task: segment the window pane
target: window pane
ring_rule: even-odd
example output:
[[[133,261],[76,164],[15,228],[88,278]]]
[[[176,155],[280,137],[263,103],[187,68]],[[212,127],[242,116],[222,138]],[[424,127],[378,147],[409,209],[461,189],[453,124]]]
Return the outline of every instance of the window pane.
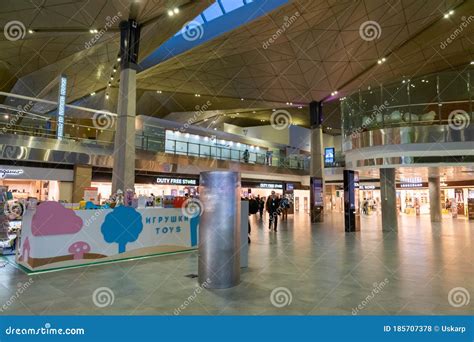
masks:
[[[217,2],[213,4],[203,12],[203,14],[208,22],[222,15],[223,14],[221,9],[218,3]]]
[[[244,5],[243,0],[221,0],[221,2],[227,14],[228,13]]]

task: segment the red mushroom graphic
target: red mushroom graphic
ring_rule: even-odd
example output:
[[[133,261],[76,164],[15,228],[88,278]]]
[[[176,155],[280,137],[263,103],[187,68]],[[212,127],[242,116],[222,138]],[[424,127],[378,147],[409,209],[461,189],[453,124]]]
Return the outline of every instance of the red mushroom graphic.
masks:
[[[79,241],[74,243],[69,247],[68,252],[73,254],[75,260],[83,259],[84,253],[88,253],[91,249],[89,244],[83,241]]]

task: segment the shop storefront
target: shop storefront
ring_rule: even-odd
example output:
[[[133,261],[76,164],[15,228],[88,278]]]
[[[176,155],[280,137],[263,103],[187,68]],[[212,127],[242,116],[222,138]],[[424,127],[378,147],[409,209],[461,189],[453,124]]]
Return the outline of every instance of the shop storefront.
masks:
[[[290,204],[289,214],[296,213],[309,213],[309,200],[310,192],[308,187],[298,182],[288,182],[249,180],[243,179],[241,187],[241,196],[244,197],[252,196],[256,197],[259,196],[265,198],[271,195],[272,191],[273,191],[280,196],[286,195],[293,199]]]
[[[38,201],[55,200],[71,201],[72,193],[73,170],[48,168],[23,167],[7,166],[0,166],[0,185],[7,194],[9,200],[14,200],[23,201],[32,198]]]
[[[142,175],[138,174],[135,179],[136,183],[134,189],[137,196],[165,196],[182,197],[187,195],[194,196],[198,196],[199,177],[191,175]],[[93,173],[93,176],[91,186],[97,189],[100,198],[104,200],[110,198],[112,190],[111,174],[100,173]]]
[[[443,215],[450,215],[454,217],[468,217],[469,213],[469,198],[474,198],[474,181],[443,182],[442,180],[440,199],[442,211]],[[397,184],[397,206],[400,212],[410,215],[421,215],[430,213],[429,192],[428,183],[419,181],[407,182]]]

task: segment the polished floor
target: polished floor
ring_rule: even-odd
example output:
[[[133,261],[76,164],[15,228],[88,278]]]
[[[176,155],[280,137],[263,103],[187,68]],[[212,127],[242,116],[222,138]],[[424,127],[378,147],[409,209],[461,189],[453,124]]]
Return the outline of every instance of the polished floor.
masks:
[[[383,233],[379,216],[362,217],[362,231],[349,234],[343,232],[342,213],[330,213],[323,224],[310,224],[306,215],[300,214],[281,224],[278,232],[270,232],[265,223],[254,217],[248,269],[243,270],[240,285],[226,290],[204,290],[197,287],[197,280],[185,276],[197,273],[197,252],[109,264],[28,276],[9,262],[0,269],[0,314],[71,315],[171,315],[175,314],[188,315],[276,315],[283,314],[306,315],[394,315],[435,314],[460,315],[473,313],[474,278],[472,249],[474,232],[474,223],[463,219],[444,218],[441,224],[431,224],[428,217],[400,216],[399,233]],[[103,287],[109,288],[101,299],[93,295]]]

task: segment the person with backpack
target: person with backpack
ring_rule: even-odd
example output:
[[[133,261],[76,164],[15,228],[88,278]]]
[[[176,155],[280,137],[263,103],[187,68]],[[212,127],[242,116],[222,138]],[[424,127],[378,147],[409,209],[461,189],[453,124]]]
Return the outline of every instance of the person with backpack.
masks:
[[[290,202],[287,196],[285,195],[284,195],[280,203],[281,210],[282,214],[282,221],[287,220],[288,218],[288,210],[290,207]]]
[[[259,205],[256,199],[252,197],[250,199],[249,197],[249,217],[257,213],[259,209]],[[251,243],[250,234],[251,232],[250,217],[249,220],[248,225],[248,243]]]

